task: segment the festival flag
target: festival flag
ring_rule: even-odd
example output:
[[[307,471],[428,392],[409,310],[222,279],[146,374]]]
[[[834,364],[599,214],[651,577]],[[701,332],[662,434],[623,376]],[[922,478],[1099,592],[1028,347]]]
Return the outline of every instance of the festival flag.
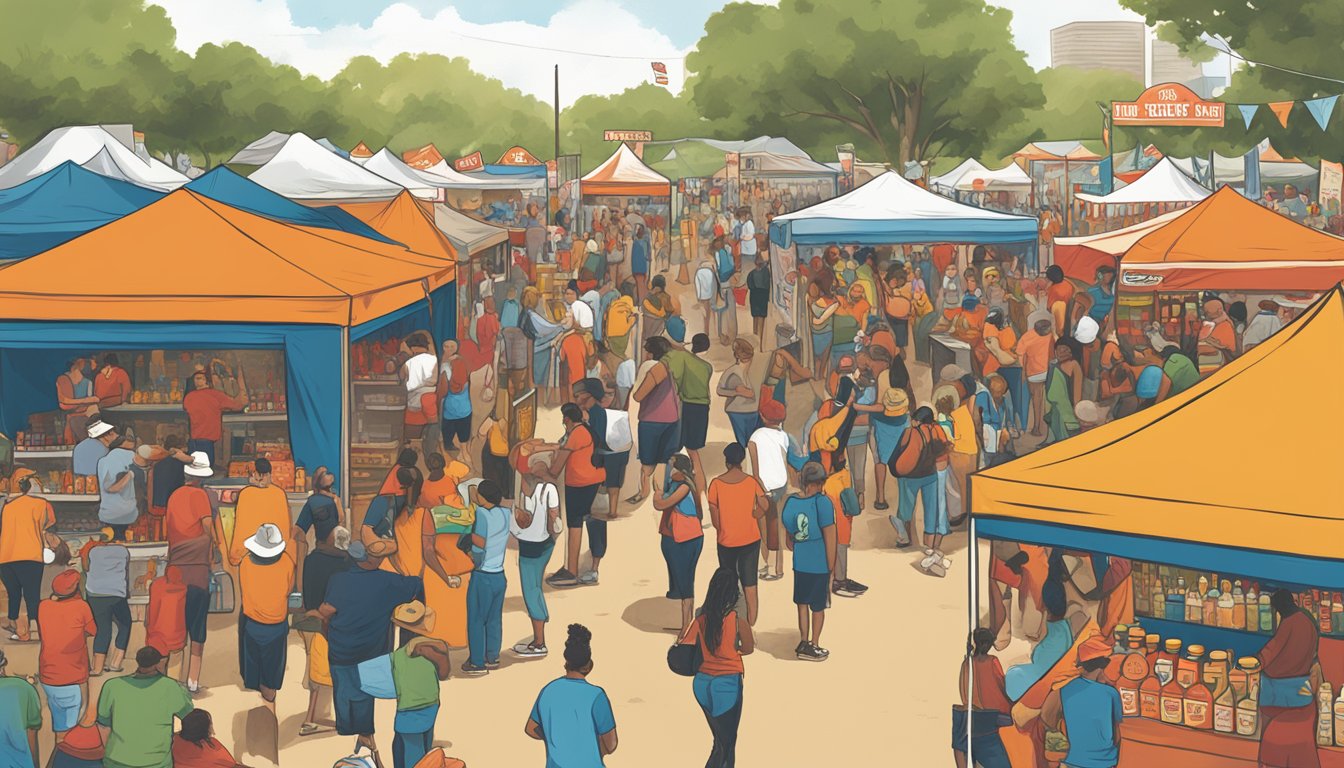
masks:
[[[1315,119],[1322,130],[1326,130],[1328,124],[1339,97],[1338,95],[1304,101],[1304,104]]]
[[[1266,106],[1275,114],[1282,126],[1286,128],[1290,112],[1295,102],[1291,101],[1284,101],[1280,102],[1270,102]]]
[[[1239,104],[1238,108],[1243,118],[1247,130],[1249,130],[1252,121],[1257,113],[1259,108],[1259,104]]]
[[[669,80],[666,65],[661,62],[652,62],[652,67],[656,84],[665,86],[669,84]]]

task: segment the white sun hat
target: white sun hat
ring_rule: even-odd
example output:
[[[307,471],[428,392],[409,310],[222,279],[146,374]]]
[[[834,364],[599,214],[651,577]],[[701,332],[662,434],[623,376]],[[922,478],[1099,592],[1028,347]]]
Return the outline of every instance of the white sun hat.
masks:
[[[214,470],[210,462],[209,458],[205,452],[198,451],[191,453],[192,463],[185,466],[183,470],[185,474],[195,477],[209,478],[213,476]]]
[[[244,542],[245,549],[261,558],[270,558],[281,554],[285,549],[286,543],[278,527],[273,524],[267,523],[260,526],[255,534]]]

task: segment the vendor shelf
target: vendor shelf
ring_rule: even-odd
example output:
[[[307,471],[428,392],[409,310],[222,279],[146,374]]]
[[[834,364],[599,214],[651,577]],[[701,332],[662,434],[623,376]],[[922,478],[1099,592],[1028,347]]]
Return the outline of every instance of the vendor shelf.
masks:
[[[15,450],[13,455],[16,462],[26,459],[34,459],[71,458],[72,454],[72,449],[50,449],[52,450],[41,449],[31,450],[25,449],[23,450]]]
[[[49,502],[94,503],[98,503],[101,497],[97,494],[49,493],[41,496]]]
[[[1186,768],[1252,768],[1256,766],[1259,747],[1258,741],[1221,733],[1191,729],[1148,719],[1126,718],[1121,726],[1120,768],[1151,766],[1180,766]],[[1321,768],[1344,768],[1344,747],[1317,747]]]

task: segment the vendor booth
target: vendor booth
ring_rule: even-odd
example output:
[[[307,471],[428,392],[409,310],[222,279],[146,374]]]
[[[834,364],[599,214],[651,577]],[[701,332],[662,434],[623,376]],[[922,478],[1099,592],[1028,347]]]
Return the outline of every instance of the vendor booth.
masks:
[[[758,229],[765,229],[767,215],[789,213],[835,197],[838,193],[837,181],[840,174],[832,169],[805,157],[792,157],[765,152],[740,154],[739,181],[739,195],[742,205],[750,208],[753,221]]]
[[[1136,341],[1144,325],[1157,322],[1164,337],[1187,348],[1198,334],[1202,321],[1199,313],[1200,295],[1203,291],[1232,292],[1245,296],[1249,307],[1254,298],[1282,292],[1325,291],[1344,278],[1344,239],[1308,228],[1242,197],[1226,186],[1197,205],[1138,240],[1121,258],[1116,307],[1118,331]]]
[[[1332,734],[1328,707],[1323,731],[1317,729],[1317,697],[1322,690],[1332,707],[1344,678],[1344,569],[1339,542],[1344,535],[1344,515],[1338,502],[1336,437],[1344,427],[1344,404],[1331,397],[1310,409],[1310,427],[1303,429],[1301,398],[1268,396],[1293,380],[1334,381],[1344,374],[1338,350],[1344,341],[1344,293],[1336,286],[1291,325],[1187,391],[1144,410],[971,476],[971,558],[976,557],[978,538],[1057,548],[1091,561],[1097,574],[1106,570],[1105,558],[1120,558],[1133,567],[1103,598],[1097,625],[1104,635],[1120,624],[1139,644],[1118,649],[1108,681],[1119,687],[1126,717],[1121,727],[1120,766],[1254,766],[1262,737],[1270,750],[1289,744],[1317,750],[1322,767],[1344,766],[1344,747],[1317,743],[1344,744],[1343,734]],[[1270,681],[1262,677],[1257,659],[1279,623],[1267,596],[1285,588],[1319,628],[1318,662],[1325,683],[1287,711],[1263,710]],[[1050,688],[1079,673],[1072,664],[1062,664],[1039,684]],[[971,565],[972,622],[977,621],[982,570]],[[1178,649],[1175,683],[1159,652],[1170,642]],[[1192,705],[1154,708],[1148,692],[1160,691],[1161,701],[1191,701]],[[1008,572],[995,561],[988,572],[1001,580]],[[1006,742],[1019,740],[1017,728],[1003,728]]]
[[[953,197],[957,200],[993,210],[1023,214],[1030,213],[1032,179],[1017,164],[1011,163],[1002,168],[994,170],[970,170],[960,176],[953,186]]]
[[[58,245],[128,214],[161,198],[162,193],[98,174],[66,160],[49,171],[16,186],[0,190],[0,262],[25,258]]]
[[[621,144],[609,158],[580,179],[581,213],[576,229],[589,229],[604,208],[612,215],[637,215],[647,227],[652,238],[655,229],[661,229],[666,236],[670,216],[671,182],[667,178],[645,165],[626,144]],[[650,249],[650,272],[656,254]],[[624,263],[629,263],[629,252],[623,256]]]
[[[340,231],[393,244],[395,243],[336,205],[309,207],[286,198],[236,173],[224,166],[219,166],[186,184],[185,188],[205,197],[253,214],[295,225]]]
[[[1062,268],[1066,277],[1090,285],[1095,279],[1096,268],[1107,266],[1118,270],[1121,257],[1143,237],[1186,213],[1188,209],[1182,208],[1120,229],[1088,235],[1056,238],[1054,242],[1054,263]]]
[[[1207,198],[1212,193],[1183,172],[1170,159],[1164,158],[1127,186],[1106,195],[1079,193],[1075,197],[1080,202],[1081,210],[1076,222],[1075,232],[1082,235],[1100,233],[1134,225],[1171,211],[1188,207]]]
[[[186,438],[188,421],[182,404],[197,369],[211,372],[214,386],[233,397],[246,385],[248,404],[224,416],[224,433],[214,446],[218,481],[246,476],[252,458],[271,458],[277,484],[301,498],[308,471],[324,465],[335,473],[341,492],[348,494],[350,430],[346,384],[354,375],[349,345],[395,322],[429,328],[435,292],[453,293],[454,263],[337,230],[292,226],[226,206],[189,190],[180,190],[139,211],[63,245],[7,267],[0,276],[0,427],[15,443],[14,462],[38,470],[57,510],[58,531],[84,534],[97,529],[98,482],[73,475],[70,454],[81,437],[57,403],[56,381],[74,359],[103,359],[110,351],[127,374],[131,390],[126,402],[103,403],[101,418],[145,442],[158,443],[171,434]],[[154,538],[153,528],[134,531],[138,537]]]
[[[988,168],[974,158],[968,158],[946,173],[931,177],[928,183],[931,190],[943,195],[951,197],[955,195],[956,185],[963,175],[973,172],[981,173],[988,172]]]
[[[1009,157],[1031,177],[1032,187],[1030,203],[1033,210],[1049,207],[1062,216],[1065,234],[1075,234],[1072,211],[1073,195],[1080,185],[1094,185],[1099,183],[1100,155],[1088,149],[1080,140],[1031,142]]]
[[[771,300],[782,324],[790,330],[811,327],[800,297],[806,295],[806,282],[799,279],[799,264],[806,264],[829,244],[886,245],[940,243],[1021,244],[1034,249],[1036,240],[1036,219],[977,208],[947,199],[903,179],[898,173],[888,172],[849,193],[796,212],[776,217],[770,226],[772,285]],[[809,357],[811,334],[803,334]]]

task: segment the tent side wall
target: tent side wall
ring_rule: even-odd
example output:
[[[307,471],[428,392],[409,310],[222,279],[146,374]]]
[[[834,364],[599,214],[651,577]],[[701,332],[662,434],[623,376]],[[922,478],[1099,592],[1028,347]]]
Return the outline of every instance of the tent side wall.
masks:
[[[289,438],[297,464],[312,468],[322,465],[332,468],[338,478],[344,478],[341,456],[342,372],[341,327],[325,325],[218,323],[58,322],[0,321],[0,427],[11,434],[26,428],[28,414],[58,409],[54,381],[65,370],[69,357],[96,349],[276,349],[284,351]]]

